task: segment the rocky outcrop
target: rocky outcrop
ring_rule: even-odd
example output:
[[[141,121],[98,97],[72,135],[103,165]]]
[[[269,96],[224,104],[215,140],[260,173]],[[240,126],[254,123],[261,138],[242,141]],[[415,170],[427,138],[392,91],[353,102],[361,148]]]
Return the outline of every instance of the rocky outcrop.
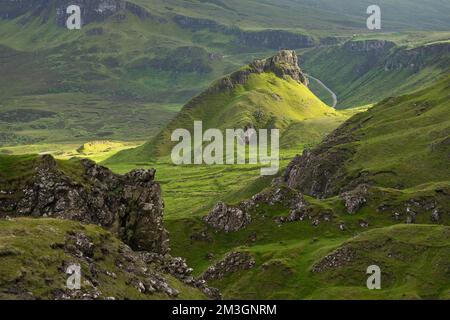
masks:
[[[210,266],[200,278],[206,281],[222,279],[231,274],[239,271],[246,270],[253,268],[256,262],[249,252],[232,252],[227,254],[223,259],[212,266]]]
[[[169,274],[173,276],[184,283],[190,286],[194,286],[200,290],[208,297],[219,301],[222,297],[218,289],[213,288],[208,286],[205,280],[201,278],[195,278],[192,273],[193,273],[193,269],[188,267],[186,260],[180,257],[173,257],[169,255],[163,255],[152,253],[147,252],[143,252],[142,256],[145,262],[155,267],[158,271]]]
[[[450,63],[450,43],[444,43],[436,43],[422,46],[410,49],[404,48],[403,47],[399,48],[384,61],[384,71],[411,70],[416,72],[424,68],[433,63],[439,62],[439,65],[446,69]]]
[[[336,194],[340,190],[339,187],[345,180],[345,169],[344,165],[354,152],[348,148],[340,148],[332,143],[328,137],[318,148],[311,150],[305,150],[301,156],[297,155],[294,159],[288,166],[281,180],[284,183],[291,188],[297,189],[306,194],[314,196],[318,198],[325,198]]]
[[[80,299],[84,300],[107,299],[115,299],[115,297],[105,297],[103,292],[98,288],[102,275],[112,279],[116,279],[118,269],[127,279],[128,285],[140,293],[147,295],[152,295],[156,293],[162,293],[171,298],[175,298],[179,295],[179,291],[171,286],[161,270],[155,270],[153,265],[144,259],[141,253],[134,252],[131,248],[123,244],[120,245],[114,263],[117,268],[116,272],[102,269],[96,261],[99,257],[99,251],[103,254],[108,254],[110,250],[103,246],[98,248],[99,244],[94,243],[94,240],[83,232],[70,231],[66,235],[66,239],[62,249],[67,253],[76,258],[79,264],[81,262],[89,266],[89,271],[85,270],[82,274],[85,278],[83,285],[80,290],[73,290],[65,289],[57,290],[53,293],[54,299],[61,300],[67,300]],[[69,264],[69,260],[61,266],[61,272],[65,273]],[[58,244],[55,244],[55,248],[58,248]]]
[[[239,231],[251,223],[251,217],[249,213],[243,212],[240,208],[236,207],[229,206],[223,202],[219,202],[208,215],[203,218],[203,219],[208,225],[217,230],[223,231],[227,233]]]
[[[358,212],[366,203],[367,202],[368,186],[366,185],[359,185],[358,187],[351,191],[342,193],[340,196],[343,200],[346,208],[349,214],[353,214]]]
[[[268,189],[253,196],[251,199],[242,201],[237,206],[231,206],[221,202],[217,203],[211,212],[206,216],[203,219],[209,226],[219,231],[230,232],[235,232],[245,228],[252,222],[251,212],[257,212],[258,208],[263,205],[274,206],[276,205],[289,210],[289,216],[285,217],[278,217],[275,219],[277,223],[292,222],[302,220],[304,215],[310,212],[309,204],[304,198],[302,194],[296,190],[288,188],[284,186],[278,186],[276,185]]]
[[[90,160],[73,160],[60,163],[48,154],[34,160],[35,168],[27,181],[22,182],[18,189],[0,190],[0,217],[12,220],[16,217],[32,216],[63,219],[98,225],[112,232],[126,244],[113,239],[108,232],[108,244],[119,244],[120,248],[114,262],[116,267],[127,276],[127,285],[134,287],[140,293],[147,295],[162,293],[171,298],[176,298],[180,293],[169,284],[165,275],[169,274],[187,285],[198,289],[211,299],[221,299],[220,291],[208,286],[205,280],[194,278],[192,274],[193,270],[188,267],[185,260],[169,255],[169,238],[163,222],[164,205],[159,184],[154,181],[156,170],[136,169],[124,175],[118,175]],[[103,293],[98,289],[97,282],[102,281],[97,276],[104,272],[111,277],[117,277],[113,272],[102,271],[96,262],[99,258],[99,252],[106,255],[109,249],[100,246],[92,237],[81,231],[71,231],[66,234],[66,243],[55,243],[51,248],[63,250],[83,263],[89,265],[89,284],[80,291],[63,290],[55,291],[52,297],[56,299],[105,299]]]
[[[328,271],[334,269],[339,268],[348,264],[352,261],[356,254],[354,249],[350,247],[346,246],[339,248],[325,257],[320,261],[313,266],[312,270],[314,273],[318,273]]]
[[[59,166],[55,159],[49,155],[45,155],[36,161],[36,165],[32,178],[18,189],[8,191],[12,196],[0,198],[0,216],[27,216],[60,218],[79,221],[102,226],[114,232],[124,241],[134,249],[162,253],[169,252],[169,241],[168,234],[163,225],[163,215],[164,205],[159,184],[154,181],[155,170],[146,170],[140,169],[134,170],[124,176],[118,175],[90,160],[70,161],[70,167]]]
[[[302,84],[308,85],[308,80],[298,65],[298,58],[294,50],[281,50],[278,54],[270,58],[255,61],[245,68],[223,78],[208,90],[207,93],[232,89],[237,85],[244,85],[252,74],[260,74],[266,72],[271,72],[281,78],[290,77]]]

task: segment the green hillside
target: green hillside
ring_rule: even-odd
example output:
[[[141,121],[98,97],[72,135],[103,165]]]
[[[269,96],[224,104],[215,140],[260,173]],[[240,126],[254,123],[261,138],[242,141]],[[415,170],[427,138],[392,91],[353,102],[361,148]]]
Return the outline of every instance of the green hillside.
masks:
[[[41,219],[20,218],[11,220],[0,219],[0,226],[0,296],[2,300],[56,299],[83,298],[112,299],[134,299],[138,300],[149,299],[163,300],[169,298],[164,293],[157,293],[150,295],[137,291],[132,282],[137,280],[145,282],[145,275],[139,273],[136,269],[146,267],[142,261],[134,261],[136,270],[130,269],[124,270],[117,262],[124,258],[120,254],[126,251],[123,244],[110,233],[97,226],[86,225],[76,222],[57,219]],[[68,290],[65,286],[67,278],[64,268],[72,264],[79,264],[82,269],[82,291],[76,292]],[[168,284],[180,292],[179,299],[205,299],[204,295],[198,290],[184,284],[170,275],[166,275]],[[84,256],[78,252],[77,244],[71,242],[71,237],[81,234],[92,242],[92,258]]]
[[[252,127],[256,129],[266,129],[277,128],[281,130],[282,145],[292,147],[298,144],[299,139],[305,138],[300,136],[296,139],[293,133],[302,123],[304,130],[305,124],[318,125],[316,129],[319,135],[327,129],[344,120],[345,116],[339,113],[319,100],[308,88],[305,84],[293,79],[283,68],[289,71],[292,67],[299,75],[303,76],[298,68],[295,53],[287,58],[294,60],[276,62],[275,65],[271,65],[271,60],[285,59],[284,54],[291,54],[290,51],[282,51],[277,55],[269,59],[257,61],[219,80],[204,92],[187,103],[176,117],[152,140],[140,148],[121,152],[107,163],[123,161],[144,161],[159,156],[168,156],[175,143],[171,141],[171,134],[175,129],[183,128],[193,132],[194,121],[203,120],[203,131],[212,128],[217,128],[223,131],[230,128],[237,128]],[[256,70],[258,64],[270,64],[272,68],[261,72]],[[277,69],[281,74],[276,75]],[[322,129],[319,124],[323,124]]]
[[[302,169],[302,174],[290,184],[311,195],[311,189],[319,195],[335,195],[343,189],[353,188],[358,184],[367,183],[396,189],[413,188],[432,183],[449,183],[450,173],[448,169],[448,158],[450,150],[449,138],[450,120],[448,116],[450,104],[449,77],[437,84],[409,95],[386,99],[365,112],[355,115],[330,136],[321,145],[299,159],[295,166]],[[325,180],[311,170],[317,166],[328,172]],[[312,165],[304,165],[305,161]]]

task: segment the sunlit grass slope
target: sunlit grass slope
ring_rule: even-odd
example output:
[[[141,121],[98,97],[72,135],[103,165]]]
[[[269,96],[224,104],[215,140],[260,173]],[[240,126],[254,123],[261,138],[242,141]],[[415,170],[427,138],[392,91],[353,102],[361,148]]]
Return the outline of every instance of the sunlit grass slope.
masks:
[[[271,72],[259,74],[252,74],[245,84],[236,86],[231,90],[208,90],[196,97],[183,108],[173,121],[152,140],[140,148],[130,151],[123,152],[114,157],[110,162],[137,161],[147,161],[155,157],[169,155],[174,144],[171,140],[171,135],[174,130],[180,128],[187,129],[192,132],[194,121],[202,121],[204,130],[211,128],[217,128],[223,131],[226,129],[243,128],[249,124],[258,129],[268,129],[277,128],[281,130],[281,139],[296,124],[316,121],[323,124],[325,128],[336,126],[347,118],[321,101],[304,85],[287,76],[284,80]],[[291,136],[293,146],[296,140],[295,136]]]

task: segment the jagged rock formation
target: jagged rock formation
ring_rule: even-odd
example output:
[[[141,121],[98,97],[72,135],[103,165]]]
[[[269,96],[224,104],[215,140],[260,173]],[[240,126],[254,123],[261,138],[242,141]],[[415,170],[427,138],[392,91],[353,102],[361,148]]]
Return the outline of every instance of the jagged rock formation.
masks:
[[[83,262],[89,265],[89,273],[85,270],[84,274],[88,279],[90,285],[83,285],[81,290],[71,290],[67,289],[54,291],[54,298],[60,300],[81,299],[88,300],[104,298],[102,291],[98,289],[99,277],[103,274],[105,274],[113,279],[117,279],[117,274],[112,271],[102,269],[95,261],[98,257],[97,253],[99,244],[94,243],[94,240],[84,233],[74,231],[66,234],[66,239],[63,248],[65,252],[70,254],[78,259],[78,263]],[[164,275],[153,268],[152,263],[143,258],[143,254],[135,252],[127,245],[121,244],[115,262],[116,267],[128,277],[129,285],[135,288],[139,293],[150,295],[157,293],[163,293],[173,299],[179,295],[179,291],[171,286]],[[67,261],[61,268],[61,272],[65,272],[70,263]],[[110,252],[103,246],[101,252]],[[107,297],[114,300],[117,297]]]
[[[342,193],[340,196],[344,201],[345,206],[347,209],[348,213],[353,214],[358,212],[364,205],[367,201],[368,187],[367,185],[359,185],[358,187],[351,191]]]
[[[41,300],[75,300],[166,299],[207,298],[220,299],[220,293],[215,289],[209,288],[204,280],[191,277],[192,269],[187,267],[183,259],[155,253],[134,251],[110,232],[98,226],[82,224],[75,221],[46,218],[35,219],[29,218],[8,218],[1,220],[0,245],[0,267],[2,274],[0,281],[0,299]],[[79,278],[77,287],[72,287],[68,284],[76,285],[76,281],[68,276],[77,269]],[[17,267],[10,269],[11,264]]]
[[[260,74],[266,72],[272,72],[281,78],[289,76],[300,83],[308,86],[308,80],[298,65],[298,58],[294,50],[280,50],[276,56],[265,59],[255,61],[247,67],[221,79],[218,83],[210,88],[207,92],[213,92],[232,89],[237,85],[242,85],[247,82],[251,74]]]
[[[79,171],[74,175],[68,175],[58,165],[54,158],[49,155],[44,155],[37,161],[32,179],[19,189],[7,191],[11,194],[16,196],[0,200],[0,216],[26,216],[62,218],[100,225],[115,232],[121,239],[137,250],[146,250],[159,253],[165,253],[169,251],[169,242],[168,233],[163,226],[163,213],[164,205],[159,184],[154,181],[155,170],[147,170],[137,169],[123,176],[114,174],[106,168],[98,165],[92,161],[85,159],[74,165]]]
[[[251,216],[247,212],[243,212],[240,208],[236,207],[229,206],[222,202],[218,202],[209,214],[202,219],[214,229],[226,232],[235,232],[242,229],[251,223]]]
[[[215,264],[209,267],[201,277],[204,281],[217,280],[222,279],[228,275],[239,271],[246,270],[253,268],[256,262],[249,252],[232,252],[227,254],[224,258]]]

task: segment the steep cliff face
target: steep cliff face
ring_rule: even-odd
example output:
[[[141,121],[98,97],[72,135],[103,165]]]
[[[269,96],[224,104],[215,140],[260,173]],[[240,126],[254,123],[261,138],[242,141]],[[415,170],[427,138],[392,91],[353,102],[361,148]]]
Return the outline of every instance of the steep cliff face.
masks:
[[[289,48],[304,48],[313,47],[316,43],[315,39],[307,35],[300,34],[282,30],[267,30],[253,31],[243,30],[237,27],[231,27],[220,24],[215,21],[207,19],[197,18],[180,15],[173,16],[173,21],[182,28],[186,28],[195,31],[206,29],[212,32],[218,32],[234,36],[236,45],[243,47],[258,48],[266,48],[278,50]]]
[[[417,72],[425,68],[432,63],[434,63],[443,68],[447,68],[450,64],[450,43],[436,43],[409,49],[401,49],[396,51],[395,53],[388,57],[384,63],[384,70],[387,71],[411,70]]]
[[[241,30],[236,32],[237,38],[237,44],[252,47],[261,48],[261,47],[278,50],[288,48],[306,48],[313,47],[316,43],[312,37],[305,35],[293,33],[287,31],[279,30],[248,31],[243,31]]]
[[[134,170],[123,176],[114,174],[109,170],[89,160],[84,160],[71,164],[70,170],[60,165],[51,156],[47,155],[37,160],[33,165],[33,174],[30,180],[15,187],[2,190],[2,194],[7,196],[0,197],[0,213],[1,217],[26,216],[62,218],[102,226],[116,233],[120,238],[134,249],[139,250],[144,250],[163,254],[169,252],[169,242],[168,233],[163,226],[163,215],[164,205],[159,184],[154,181],[155,170]],[[2,183],[0,188],[4,188],[6,184]]]
[[[31,17],[39,16],[44,18],[44,22],[48,20],[52,17],[53,10],[56,14],[55,18],[58,26],[64,27],[69,16],[66,11],[68,6],[72,5],[76,5],[80,6],[82,20],[83,24],[88,24],[94,22],[100,22],[116,14],[124,13],[125,11],[129,11],[142,19],[154,17],[148,11],[136,4],[123,0],[42,0],[28,1],[15,0],[11,1],[1,1],[0,3],[2,10],[0,13],[0,17],[6,19],[14,19],[23,15],[24,22]]]

